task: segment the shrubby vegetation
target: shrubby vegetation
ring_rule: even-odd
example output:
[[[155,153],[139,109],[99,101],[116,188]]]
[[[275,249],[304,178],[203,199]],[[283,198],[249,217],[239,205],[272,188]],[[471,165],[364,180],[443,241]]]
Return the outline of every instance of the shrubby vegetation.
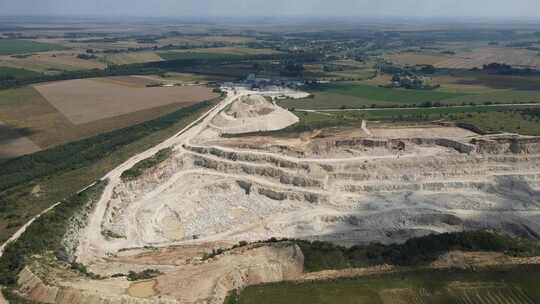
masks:
[[[247,246],[259,246],[272,243],[293,243],[299,246],[304,256],[304,269],[308,272],[337,269],[355,268],[386,264],[401,266],[420,266],[428,264],[434,261],[441,255],[450,251],[457,250],[469,252],[501,252],[511,256],[525,257],[530,256],[540,256],[540,242],[527,239],[515,238],[489,231],[469,231],[465,232],[436,234],[410,239],[402,244],[385,245],[378,243],[354,246],[349,248],[322,241],[310,241],[290,239],[280,239],[272,238],[268,240],[254,243],[241,242],[228,249],[219,248],[203,255],[203,260],[213,258],[236,248]]]
[[[140,176],[147,170],[161,163],[166,160],[171,156],[173,149],[171,148],[166,148],[159,151],[153,156],[149,158],[143,160],[134,165],[133,167],[123,172],[121,176],[122,180],[126,181],[128,180],[132,180]]]
[[[51,251],[61,257],[62,247],[61,241],[66,232],[68,220],[84,208],[87,204],[100,198],[101,194],[107,183],[106,181],[99,181],[93,186],[78,194],[72,196],[66,199],[54,209],[40,217],[31,225],[27,229],[18,240],[7,245],[3,255],[0,259],[0,284],[5,285],[12,285],[16,283],[16,276],[23,268],[27,259],[33,255],[40,254]],[[82,270],[76,264],[75,269]]]
[[[511,66],[506,64],[496,63],[492,63],[483,65],[482,70],[490,74],[505,75],[512,75],[525,76],[536,75],[540,74],[540,71],[534,69],[526,68],[515,68]]]
[[[514,256],[535,256],[540,255],[540,243],[530,240],[514,238],[488,231],[473,231],[469,232],[435,234],[411,239],[402,244],[394,244],[390,245],[374,244],[363,246],[356,246],[349,248],[339,246],[324,242],[314,241],[316,242],[295,241],[301,248],[305,258],[305,271],[317,271],[329,269],[338,269],[386,264],[405,266],[415,266],[424,265],[434,261],[442,254],[453,250],[502,252]]]
[[[140,272],[129,271],[127,278],[130,282],[131,281],[145,280],[153,278],[161,274],[162,273],[158,270],[154,269],[147,269]]]

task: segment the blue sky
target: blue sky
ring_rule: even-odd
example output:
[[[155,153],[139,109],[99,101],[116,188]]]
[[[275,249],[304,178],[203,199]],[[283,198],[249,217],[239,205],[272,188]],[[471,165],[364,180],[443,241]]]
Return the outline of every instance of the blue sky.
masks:
[[[540,0],[324,0],[175,0],[4,0],[0,0],[0,15],[112,15],[135,16],[291,16],[361,16],[376,17],[387,16],[450,17],[540,17]]]

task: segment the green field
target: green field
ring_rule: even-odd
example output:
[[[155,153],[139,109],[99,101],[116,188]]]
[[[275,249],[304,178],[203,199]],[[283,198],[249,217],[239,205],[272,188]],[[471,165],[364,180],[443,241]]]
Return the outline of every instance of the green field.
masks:
[[[350,84],[340,84],[324,85],[320,87],[309,90],[312,94],[312,98],[308,98],[296,100],[289,100],[281,101],[280,105],[287,108],[308,109],[332,109],[349,108],[390,107],[419,106],[428,103],[437,103],[455,105],[470,104],[499,103],[540,103],[540,91],[512,90],[489,90],[483,93],[465,93],[447,92],[440,90],[429,91],[388,88],[379,87],[365,84]]]
[[[6,67],[0,67],[0,79],[14,78],[18,79],[23,78],[28,78],[38,76],[41,74],[39,73],[25,69]]]
[[[166,60],[190,60],[194,59],[199,60],[220,60],[231,58],[237,58],[242,57],[242,55],[236,54],[220,53],[198,52],[161,52],[157,54],[163,59]]]
[[[478,272],[453,270],[441,271],[418,271],[327,281],[320,281],[300,283],[278,283],[248,287],[238,295],[233,295],[228,298],[225,303],[230,304],[287,304],[291,303],[300,304],[329,304],[333,303],[348,304],[440,304],[445,303],[468,304],[527,304],[540,303],[540,266],[518,266],[508,269],[491,270]]]
[[[302,132],[309,132],[317,129],[351,127],[360,127],[362,120],[402,123],[422,123],[441,120],[474,124],[485,132],[505,132],[518,133],[523,135],[540,136],[540,104],[536,106],[524,105],[502,106],[482,106],[448,107],[410,109],[402,108],[375,110],[355,110],[306,112],[297,110],[293,112],[301,119],[298,123],[282,130],[267,132],[260,132],[236,135],[228,135],[228,137],[242,137],[255,135],[264,136],[293,137]]]
[[[58,50],[62,50],[66,48],[62,46],[54,44],[38,42],[33,41],[29,40],[13,39],[0,39],[0,55],[9,55],[42,52]]]
[[[317,109],[357,108],[377,106],[391,106],[395,105],[399,106],[408,105],[419,105],[425,102],[442,102],[446,100],[466,96],[467,94],[444,92],[385,88],[363,84],[327,84],[315,89],[310,90],[314,98],[310,98],[298,100],[287,100],[280,103],[283,106],[288,108]]]
[[[413,90],[389,88],[380,87],[362,84],[344,84],[340,85],[326,85],[322,87],[322,91],[330,93],[338,94],[375,101],[382,101],[400,103],[419,103],[429,101],[436,102],[460,96],[465,94],[443,92],[423,90]]]

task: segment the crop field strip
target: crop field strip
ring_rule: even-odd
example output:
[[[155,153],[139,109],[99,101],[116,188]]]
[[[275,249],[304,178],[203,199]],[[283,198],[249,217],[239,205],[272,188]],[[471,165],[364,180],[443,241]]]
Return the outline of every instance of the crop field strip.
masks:
[[[377,275],[373,276],[325,281],[279,283],[248,287],[238,295],[229,297],[226,303],[231,304],[271,303],[276,304],[287,303],[293,299],[295,303],[326,304],[338,302],[345,303],[417,304],[446,303],[471,304],[533,304],[539,301],[539,294],[534,289],[534,283],[520,277],[517,268],[512,270],[499,272],[491,270],[474,272],[445,270],[446,271],[424,270],[419,272]],[[531,280],[538,275],[536,266],[533,274],[526,272],[532,276]],[[428,282],[429,278],[438,277],[436,281]]]
[[[41,52],[60,50],[66,49],[63,46],[54,44],[38,42],[33,41],[29,40],[15,39],[0,39],[0,55],[4,55],[23,54]]]
[[[529,90],[500,90],[495,89],[489,90],[483,93],[460,93],[441,91],[437,90],[433,91],[427,91],[385,88],[364,84],[340,84],[325,86],[311,90],[313,97],[299,100],[286,100],[279,103],[286,108],[313,109],[366,108],[373,107],[420,106],[425,103],[438,103],[452,105],[495,103],[540,103],[540,91],[535,90],[531,90],[535,84],[525,87]]]
[[[525,66],[535,68],[540,67],[540,60],[535,51],[522,49],[508,48],[480,47],[465,51],[456,51],[456,54],[448,54],[429,52],[404,52],[396,54],[392,54],[385,56],[388,60],[401,65],[407,65],[428,64],[433,65],[438,68],[463,69],[470,69],[494,62],[509,64],[515,66]]]

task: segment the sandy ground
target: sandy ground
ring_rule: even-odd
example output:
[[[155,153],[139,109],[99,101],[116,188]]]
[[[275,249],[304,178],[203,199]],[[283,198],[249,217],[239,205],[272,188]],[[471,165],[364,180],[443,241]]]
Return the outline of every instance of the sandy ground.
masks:
[[[155,291],[156,281],[154,280],[149,280],[147,281],[137,282],[130,285],[130,286],[127,292],[131,296],[139,298],[148,298],[153,296],[156,295],[156,289]]]
[[[128,88],[123,84],[94,79],[83,79],[57,82],[34,86],[45,98],[74,124],[81,124],[143,110],[174,103],[182,102],[188,105],[217,97],[209,88],[196,86],[172,87]]]
[[[374,137],[387,138],[456,138],[463,138],[477,136],[477,134],[473,132],[461,128],[453,127],[443,127],[435,128],[431,127],[423,128],[419,127],[401,128],[378,128],[369,128]]]

